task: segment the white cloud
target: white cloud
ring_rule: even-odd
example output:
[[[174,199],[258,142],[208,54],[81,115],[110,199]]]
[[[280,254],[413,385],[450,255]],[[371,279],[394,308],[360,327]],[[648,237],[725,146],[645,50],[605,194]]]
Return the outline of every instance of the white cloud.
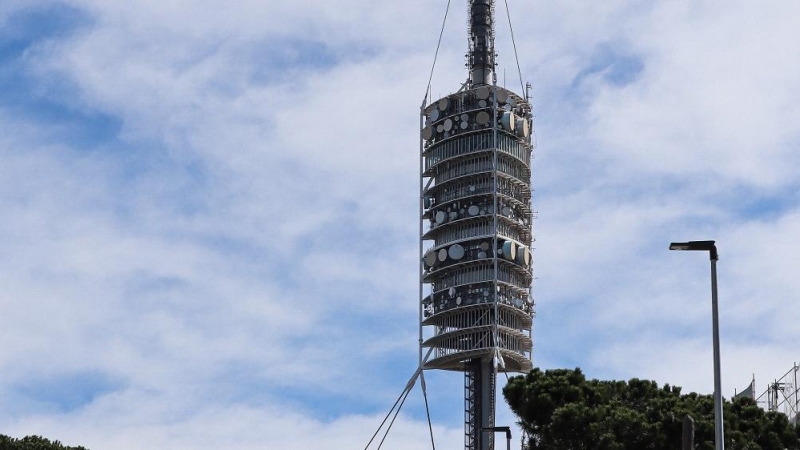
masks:
[[[0,416],[7,434],[41,434],[91,448],[190,448],[200,444],[244,448],[341,448],[363,445],[412,372],[416,356],[418,110],[425,88],[444,6],[427,2],[191,2],[70,2],[90,19],[67,36],[37,38],[21,59],[33,97],[55,104],[74,120],[16,113],[0,99],[0,287],[0,391],[28,403]],[[608,3],[511,4],[522,72],[534,83],[539,148],[535,162],[537,331],[535,361],[545,367],[582,366],[590,376],[652,378],[706,392],[710,390],[710,317],[707,256],[668,253],[670,240],[716,238],[719,242],[725,390],[783,374],[792,360],[796,255],[791,246],[798,227],[794,146],[798,140],[797,61],[789,55],[797,39],[790,1],[771,5],[692,3],[646,6],[619,1]],[[87,373],[107,375],[109,385],[82,403],[63,409],[50,398],[26,398],[19,385]],[[463,79],[464,5],[453,5],[434,79],[433,96],[455,91]],[[434,385],[453,410],[436,421],[439,448],[462,448],[460,377],[440,377]],[[418,410],[401,418],[389,440],[398,448],[426,447],[426,426]],[[63,138],[78,129],[91,135],[99,125],[81,122],[90,115],[110,116],[120,129],[90,145]],[[516,86],[516,71],[500,7],[498,41],[505,85]],[[34,5],[2,2],[0,21]],[[514,422],[502,407],[498,421]]]

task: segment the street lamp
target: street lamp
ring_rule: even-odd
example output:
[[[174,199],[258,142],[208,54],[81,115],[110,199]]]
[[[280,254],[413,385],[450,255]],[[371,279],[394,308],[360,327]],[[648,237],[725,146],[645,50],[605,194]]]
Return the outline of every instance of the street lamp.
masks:
[[[715,427],[715,450],[724,450],[723,415],[721,391],[720,358],[719,335],[717,284],[716,264],[718,259],[717,249],[713,240],[703,241],[676,242],[670,243],[669,250],[697,251],[708,251],[710,256],[711,270],[712,308],[713,338],[714,376],[714,405]]]

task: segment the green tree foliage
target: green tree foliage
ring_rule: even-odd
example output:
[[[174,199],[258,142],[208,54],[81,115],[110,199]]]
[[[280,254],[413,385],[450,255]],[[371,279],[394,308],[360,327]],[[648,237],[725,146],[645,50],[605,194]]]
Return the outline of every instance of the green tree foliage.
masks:
[[[59,441],[54,441],[52,442],[45,438],[38,436],[28,436],[21,439],[15,439],[4,435],[0,435],[0,450],[88,450],[83,447],[70,447],[62,445]]]
[[[512,377],[503,391],[504,397],[530,438],[528,445],[531,450],[680,450],[684,415],[689,415],[695,420],[695,449],[700,450],[714,450],[714,433],[713,400],[712,395],[682,394],[679,387],[667,385],[660,387],[653,381],[633,379],[627,382],[587,380],[581,370],[556,369],[543,372],[538,368],[523,376]],[[784,414],[764,412],[752,399],[744,398],[724,403],[725,447],[729,450],[800,450],[800,427],[791,423]]]

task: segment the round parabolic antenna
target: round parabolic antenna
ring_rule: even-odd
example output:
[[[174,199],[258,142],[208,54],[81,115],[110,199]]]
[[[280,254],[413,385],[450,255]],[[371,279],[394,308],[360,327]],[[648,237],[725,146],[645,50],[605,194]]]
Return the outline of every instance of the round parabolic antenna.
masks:
[[[438,109],[434,109],[430,112],[429,117],[430,121],[433,121],[431,122],[438,120],[440,115]]]
[[[456,305],[461,305],[462,301],[461,297],[460,296],[456,298]]]
[[[488,87],[486,86],[480,86],[476,91],[476,95],[479,99],[484,100],[488,99],[489,97],[490,92]]]
[[[480,111],[480,112],[476,114],[476,122],[480,125],[485,125],[489,123],[490,117],[489,113],[485,111]]]
[[[475,216],[479,213],[479,209],[477,206],[473,205],[468,208],[468,214],[471,216]]]
[[[440,262],[444,262],[447,258],[448,253],[446,249],[440,249],[438,252],[438,259]]]
[[[467,121],[469,119],[469,115],[465,113],[463,113],[460,115],[460,119],[463,121]]]
[[[449,219],[452,220],[456,220],[458,217],[458,213],[454,211],[449,213]]]
[[[513,112],[508,111],[503,113],[501,120],[502,125],[505,130],[513,132],[515,128],[516,124],[516,119]]]
[[[515,261],[519,264],[524,264],[524,257],[526,248],[525,247],[520,245],[517,250]]]
[[[448,291],[448,293],[450,297],[454,297],[456,293],[456,291],[455,287],[450,287]]]
[[[453,127],[453,121],[450,119],[446,119],[444,122],[444,130],[449,132]]]
[[[497,89],[495,94],[498,102],[503,103],[505,103],[508,99],[508,92],[502,89]]]
[[[482,242],[480,245],[480,249],[483,251],[488,251],[489,247],[490,249],[490,244],[487,242]]]
[[[425,126],[422,131],[422,135],[423,139],[428,140],[430,140],[433,136],[433,129],[429,126]]]
[[[450,102],[449,98],[445,97],[445,98],[440,99],[438,103],[438,109],[442,111],[446,111],[448,108],[450,104]]]
[[[442,133],[444,131],[444,127],[441,123],[439,126],[438,124],[436,128],[437,132]]]
[[[528,137],[530,133],[528,120],[524,118],[517,118],[516,123],[516,131],[519,136],[524,138]]]
[[[429,251],[425,256],[424,259],[427,266],[432,267],[436,262],[437,258],[437,254],[433,251]]]
[[[530,265],[531,259],[531,254],[530,249],[526,248],[524,250],[524,257],[523,261],[526,266]]]
[[[503,255],[506,259],[513,260],[516,254],[516,243],[512,241],[507,241],[503,243],[502,250]]]
[[[482,251],[478,253],[478,258],[483,259],[487,257],[487,254],[483,251]]]
[[[466,130],[468,127],[468,122],[464,121],[463,120],[460,124],[460,128],[463,130]]]
[[[443,211],[439,211],[436,213],[435,220],[437,224],[439,224],[444,223],[447,217],[447,214]]]
[[[488,105],[487,101],[485,100],[480,100],[478,103],[479,107],[484,108]]]
[[[454,244],[449,248],[448,253],[450,258],[454,260],[459,260],[464,257],[465,253],[465,251],[464,247],[459,244]]]

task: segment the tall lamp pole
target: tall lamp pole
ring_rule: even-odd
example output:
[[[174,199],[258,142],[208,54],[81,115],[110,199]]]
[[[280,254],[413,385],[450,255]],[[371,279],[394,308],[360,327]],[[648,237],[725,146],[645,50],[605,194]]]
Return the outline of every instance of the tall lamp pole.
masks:
[[[710,256],[711,270],[712,310],[713,336],[714,378],[714,405],[715,427],[715,450],[724,450],[723,414],[721,390],[720,359],[718,306],[717,280],[716,265],[718,258],[718,254],[717,249],[713,240],[703,241],[676,242],[670,243],[669,250],[675,250],[702,251],[708,251]]]

